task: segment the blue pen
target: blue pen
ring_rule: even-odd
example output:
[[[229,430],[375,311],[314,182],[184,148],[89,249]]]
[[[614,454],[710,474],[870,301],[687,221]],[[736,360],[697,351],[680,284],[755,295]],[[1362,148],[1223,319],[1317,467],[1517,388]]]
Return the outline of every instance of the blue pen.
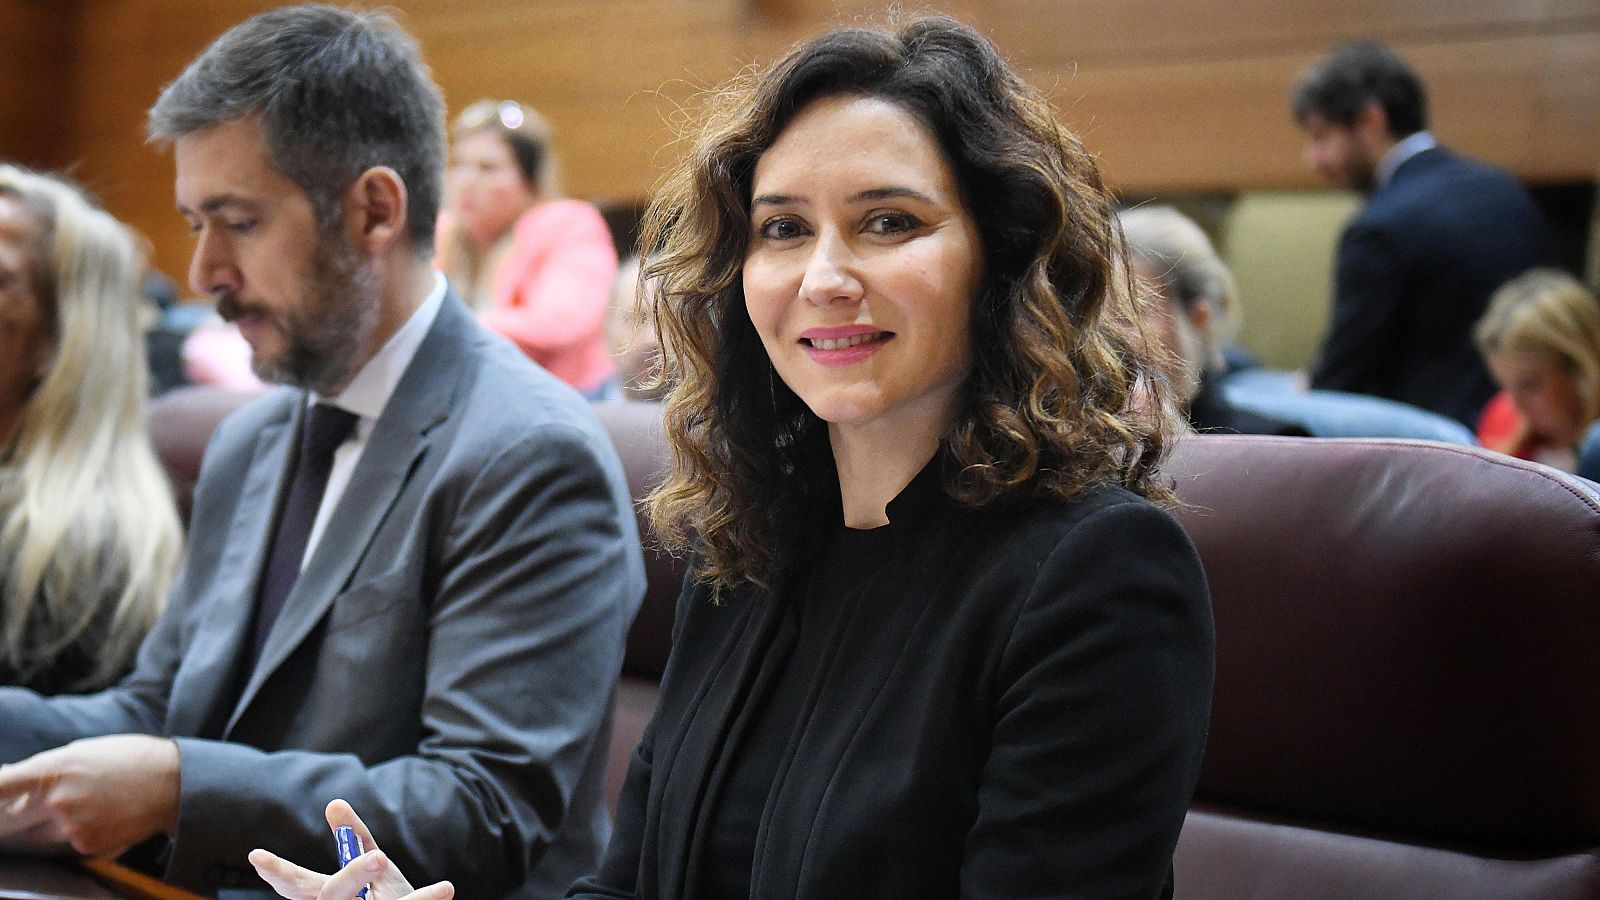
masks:
[[[365,851],[361,837],[349,826],[338,826],[335,831],[336,842],[339,864],[341,869],[347,866]],[[356,895],[364,900],[368,895],[370,884],[366,884]]]

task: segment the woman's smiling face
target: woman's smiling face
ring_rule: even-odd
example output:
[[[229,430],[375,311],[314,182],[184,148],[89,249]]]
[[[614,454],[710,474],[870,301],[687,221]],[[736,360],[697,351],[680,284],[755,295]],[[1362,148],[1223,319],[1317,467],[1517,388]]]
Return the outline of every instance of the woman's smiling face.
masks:
[[[962,199],[956,177],[935,138],[917,118],[891,101],[854,94],[816,99],[798,113],[758,161],[753,178],[749,249],[742,272],[747,312],[779,376],[817,416],[835,426],[927,424],[937,420],[941,432],[955,416],[960,386],[973,367],[969,320],[983,265],[980,235]]]

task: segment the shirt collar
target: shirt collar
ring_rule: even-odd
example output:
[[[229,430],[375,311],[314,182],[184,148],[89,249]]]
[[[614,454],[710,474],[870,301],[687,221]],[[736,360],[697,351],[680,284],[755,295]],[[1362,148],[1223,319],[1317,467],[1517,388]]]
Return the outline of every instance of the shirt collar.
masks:
[[[437,316],[446,292],[446,281],[443,275],[436,272],[433,287],[413,314],[387,341],[384,345],[357,373],[346,388],[338,394],[324,398],[312,391],[309,402],[326,402],[367,419],[375,419],[380,415]]]
[[[1400,140],[1389,149],[1380,160],[1374,173],[1376,184],[1381,187],[1387,184],[1401,165],[1419,153],[1437,146],[1437,142],[1431,132],[1424,130],[1412,134]]]

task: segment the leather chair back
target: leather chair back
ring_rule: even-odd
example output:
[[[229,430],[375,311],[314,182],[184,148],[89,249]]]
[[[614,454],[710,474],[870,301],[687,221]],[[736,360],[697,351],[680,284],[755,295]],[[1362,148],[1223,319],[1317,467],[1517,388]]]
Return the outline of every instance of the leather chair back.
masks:
[[[1418,441],[1197,436],[1183,440],[1169,467],[1184,507],[1177,512],[1199,549],[1212,587],[1217,637],[1217,675],[1212,726],[1196,800],[1177,855],[1179,898],[1600,897],[1600,544],[1600,496],[1584,481],[1483,450]]]
[[[254,392],[236,391],[207,386],[187,386],[172,390],[153,399],[149,407],[149,429],[154,447],[172,485],[182,521],[187,525],[192,508],[193,494],[198,478],[202,459],[213,432],[223,418],[259,395]]]

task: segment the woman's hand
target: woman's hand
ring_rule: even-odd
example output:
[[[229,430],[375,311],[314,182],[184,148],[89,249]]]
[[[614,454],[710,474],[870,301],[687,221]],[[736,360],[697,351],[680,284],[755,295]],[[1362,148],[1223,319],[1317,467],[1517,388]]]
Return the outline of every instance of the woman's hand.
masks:
[[[280,895],[291,900],[353,900],[366,884],[372,885],[366,900],[450,900],[454,895],[453,885],[446,880],[420,889],[414,889],[376,844],[369,830],[346,801],[335,799],[328,804],[325,815],[331,830],[344,825],[352,826],[368,850],[332,876],[311,871],[262,849],[252,850],[248,858],[259,874]]]

